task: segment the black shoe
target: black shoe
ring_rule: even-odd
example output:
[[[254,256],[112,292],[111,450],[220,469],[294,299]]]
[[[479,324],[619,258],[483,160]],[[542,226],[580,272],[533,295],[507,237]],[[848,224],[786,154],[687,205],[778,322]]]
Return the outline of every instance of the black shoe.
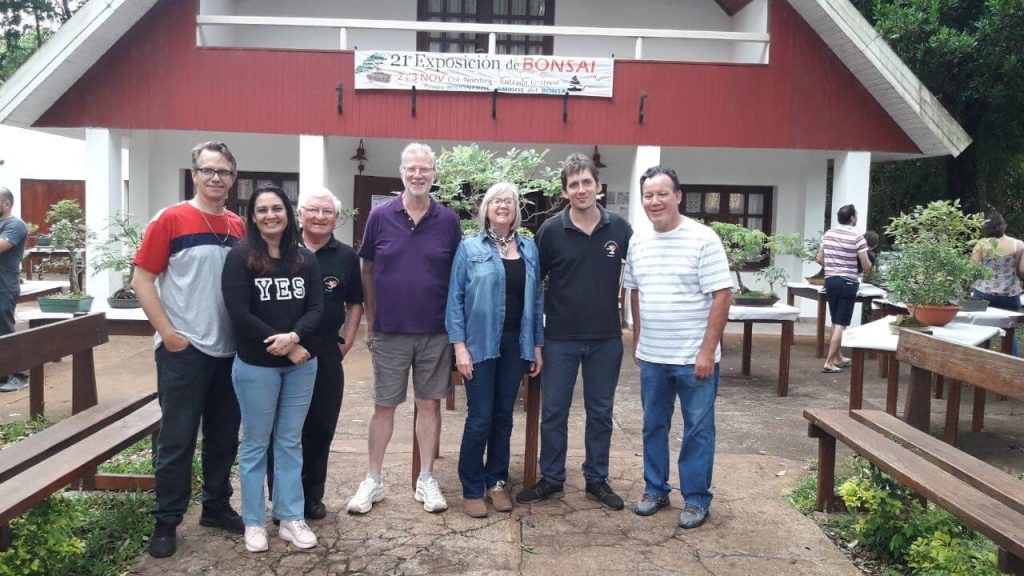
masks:
[[[670,506],[670,501],[668,495],[660,497],[644,492],[642,499],[635,504],[633,510],[637,515],[644,516],[649,516],[654,514],[659,510]]]
[[[588,483],[586,487],[586,493],[588,498],[598,501],[604,506],[614,510],[622,510],[624,507],[623,499],[617,495],[605,481],[593,483]]]
[[[327,509],[322,501],[317,501],[315,502],[307,503],[304,510],[304,515],[306,519],[315,520],[321,520],[327,516]]]
[[[226,531],[237,534],[244,534],[245,528],[243,520],[239,514],[229,506],[221,509],[215,510],[204,507],[199,522],[201,526],[221,528]]]
[[[516,501],[522,504],[526,504],[536,502],[554,497],[560,497],[564,494],[562,485],[554,484],[542,478],[530,488],[519,492],[516,496]]]
[[[172,556],[176,551],[176,526],[162,523],[158,521],[155,525],[149,544],[149,554],[155,558],[164,558]]]
[[[703,524],[709,514],[709,509],[686,503],[677,523],[680,528],[688,529],[697,528]]]

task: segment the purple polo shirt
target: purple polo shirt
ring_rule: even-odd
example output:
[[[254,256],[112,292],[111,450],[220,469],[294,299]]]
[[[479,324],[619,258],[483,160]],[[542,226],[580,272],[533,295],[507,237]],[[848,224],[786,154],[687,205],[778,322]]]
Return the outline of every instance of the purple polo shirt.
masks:
[[[374,262],[373,275],[375,306],[374,330],[379,332],[413,334],[446,334],[445,318],[450,272],[455,253],[462,236],[458,215],[431,198],[430,208],[416,226],[404,209],[401,194],[392,200],[372,210],[367,221],[359,257]]]

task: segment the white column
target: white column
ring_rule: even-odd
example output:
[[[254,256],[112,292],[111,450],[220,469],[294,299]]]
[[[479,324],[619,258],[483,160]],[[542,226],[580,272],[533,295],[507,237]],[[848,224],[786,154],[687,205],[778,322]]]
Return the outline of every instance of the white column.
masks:
[[[839,208],[848,204],[854,204],[858,215],[858,221],[855,227],[861,234],[866,230],[868,207],[871,156],[871,152],[846,152],[837,155],[834,162],[832,204],[832,225],[838,224],[836,214]]]
[[[88,128],[86,132],[86,154],[87,162],[86,185],[86,225],[96,236],[94,243],[105,242],[107,235],[108,217],[121,208],[122,188],[122,149],[120,132],[102,128]],[[89,264],[86,270],[87,293],[96,298],[107,298],[120,287],[120,279],[118,273],[110,272],[93,275],[93,267]],[[91,244],[86,251],[87,262],[91,261],[96,250]]]
[[[300,197],[307,193],[325,186],[327,182],[327,138],[319,135],[299,135],[299,175]]]
[[[635,233],[653,230],[653,226],[647,218],[642,207],[641,196],[641,189],[639,183],[640,178],[647,169],[661,164],[661,146],[637,146],[635,154],[629,188],[630,192],[629,201],[629,219]]]
[[[146,130],[133,130],[126,138],[126,145],[129,149],[129,195],[127,205],[123,208],[133,215],[135,223],[146,224],[153,216],[151,196],[151,171],[150,167],[151,157],[151,133]]]

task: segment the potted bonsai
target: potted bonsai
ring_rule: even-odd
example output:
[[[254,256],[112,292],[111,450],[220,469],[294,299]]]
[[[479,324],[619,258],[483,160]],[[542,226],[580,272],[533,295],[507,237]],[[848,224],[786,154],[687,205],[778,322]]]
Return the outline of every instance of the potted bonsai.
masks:
[[[130,284],[134,269],[134,260],[142,242],[142,227],[132,222],[132,215],[118,211],[108,219],[107,231],[108,235],[106,240],[94,245],[95,251],[91,261],[94,269],[93,274],[105,271],[113,271],[120,274],[121,286],[106,300],[111,308],[138,308],[139,303]]]
[[[984,266],[971,260],[970,253],[979,238],[984,219],[983,213],[966,215],[960,210],[958,201],[937,201],[892,218],[886,231],[893,239],[894,256],[884,272],[884,281],[891,300],[905,303],[913,318],[922,323],[935,326],[945,325],[955,316],[975,281],[985,278],[988,273]]]
[[[66,269],[69,283],[69,290],[57,295],[38,299],[40,310],[44,312],[61,312],[65,313],[88,312],[91,307],[93,298],[84,293],[79,282],[79,270],[83,265],[80,256],[84,251],[91,235],[85,224],[83,212],[77,201],[66,199],[53,204],[46,215],[46,221],[50,227],[50,235],[55,247],[67,250],[69,254],[68,258],[50,262],[49,265]]]
[[[817,263],[817,255],[821,242],[821,237],[823,233],[819,232],[815,238],[809,238],[804,240],[802,250],[797,254],[803,262],[818,266],[818,270],[814,275],[806,277],[807,282],[813,285],[823,286],[825,281],[825,276],[824,267]]]
[[[712,222],[711,227],[721,239],[725,250],[730,270],[735,274],[738,288],[734,296],[734,304],[746,306],[770,306],[779,300],[774,291],[776,284],[785,284],[786,274],[782,268],[775,266],[767,266],[755,274],[769,285],[769,291],[753,291],[744,284],[740,272],[748,263],[760,261],[767,253],[774,256],[779,254],[802,255],[804,242],[795,234],[786,235],[780,234],[770,236],[759,230],[751,230],[736,224],[721,222]]]

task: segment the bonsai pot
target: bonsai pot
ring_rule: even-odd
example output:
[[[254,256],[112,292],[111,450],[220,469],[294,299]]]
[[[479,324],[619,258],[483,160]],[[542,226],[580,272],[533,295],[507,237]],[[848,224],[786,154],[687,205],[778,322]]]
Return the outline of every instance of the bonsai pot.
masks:
[[[898,315],[897,320],[889,324],[889,329],[891,334],[898,335],[901,329],[911,330],[928,334],[932,333],[930,327],[922,322],[911,316],[905,315]]]
[[[986,311],[989,305],[989,301],[985,300],[966,299],[961,302],[961,309],[966,312],[977,312]]]
[[[823,286],[825,282],[824,268],[821,268],[815,275],[804,278],[808,281],[807,282],[813,285]]]
[[[50,313],[72,313],[89,312],[93,301],[93,297],[79,298],[48,298],[44,297],[37,300],[41,312]]]
[[[917,305],[910,305],[910,312],[919,321],[932,326],[943,326],[949,323],[956,315],[960,311],[960,306],[944,305],[928,305],[921,304]]]
[[[39,235],[35,236],[35,246],[51,246],[51,240],[50,236],[46,235]]]
[[[779,300],[778,296],[773,295],[769,296],[762,293],[749,292],[734,295],[733,303],[737,305],[757,307],[769,307],[774,305]]]
[[[118,309],[127,309],[138,308],[141,307],[137,298],[121,298],[109,297],[107,301],[109,308]]]

